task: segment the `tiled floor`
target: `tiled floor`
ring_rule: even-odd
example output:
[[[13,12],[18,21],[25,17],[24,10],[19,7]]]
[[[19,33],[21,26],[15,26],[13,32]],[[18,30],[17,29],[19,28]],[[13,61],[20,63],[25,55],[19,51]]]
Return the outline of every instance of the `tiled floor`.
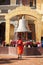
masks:
[[[43,65],[43,56],[39,57],[40,56],[36,57],[38,56],[31,56],[33,57],[29,56],[28,57],[26,56],[25,56],[21,59],[23,60],[19,60],[18,61],[17,56],[5,55],[0,55],[0,65]]]

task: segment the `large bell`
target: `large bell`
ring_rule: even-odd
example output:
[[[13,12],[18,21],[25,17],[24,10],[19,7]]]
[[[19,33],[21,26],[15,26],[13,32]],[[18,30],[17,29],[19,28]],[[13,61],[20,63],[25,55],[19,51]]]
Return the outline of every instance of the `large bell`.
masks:
[[[22,19],[19,20],[19,25],[16,31],[17,32],[31,32],[29,28],[29,30],[27,29],[25,21],[26,21],[23,15]]]

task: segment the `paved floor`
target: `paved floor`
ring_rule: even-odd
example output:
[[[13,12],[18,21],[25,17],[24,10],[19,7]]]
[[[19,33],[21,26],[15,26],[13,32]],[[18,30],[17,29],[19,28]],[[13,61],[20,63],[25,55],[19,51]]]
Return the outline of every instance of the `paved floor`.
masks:
[[[22,60],[18,60],[17,57],[18,56],[6,55],[0,55],[0,65],[43,65],[43,56],[39,57],[41,56],[23,56],[23,59]]]

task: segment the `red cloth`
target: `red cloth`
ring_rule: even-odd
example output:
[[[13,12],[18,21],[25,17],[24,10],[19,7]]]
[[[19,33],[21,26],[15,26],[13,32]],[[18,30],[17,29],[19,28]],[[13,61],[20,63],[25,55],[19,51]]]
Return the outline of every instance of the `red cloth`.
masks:
[[[17,43],[17,50],[18,54],[22,54],[23,52],[23,44],[22,40],[18,40]]]
[[[14,44],[16,44],[16,41],[11,41],[12,46]]]

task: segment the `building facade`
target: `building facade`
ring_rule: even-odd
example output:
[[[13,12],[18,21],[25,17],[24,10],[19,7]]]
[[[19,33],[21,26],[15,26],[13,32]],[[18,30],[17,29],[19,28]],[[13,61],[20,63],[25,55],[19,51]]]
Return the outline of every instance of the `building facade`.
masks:
[[[25,15],[26,22],[27,23],[25,23],[27,28],[31,30],[31,33],[28,33],[24,32],[26,33],[21,33],[21,34],[25,39],[25,40],[29,39],[27,40],[31,39],[29,40],[36,40],[34,41],[38,42],[36,41],[41,42],[41,39],[43,39],[43,1],[41,0],[4,0],[4,3],[3,0],[0,0],[0,39],[1,41],[5,41],[7,43],[5,44],[10,44],[10,40],[14,40],[16,36],[15,35],[15,29],[18,27],[19,23],[19,19],[21,19],[23,15],[24,17]]]

